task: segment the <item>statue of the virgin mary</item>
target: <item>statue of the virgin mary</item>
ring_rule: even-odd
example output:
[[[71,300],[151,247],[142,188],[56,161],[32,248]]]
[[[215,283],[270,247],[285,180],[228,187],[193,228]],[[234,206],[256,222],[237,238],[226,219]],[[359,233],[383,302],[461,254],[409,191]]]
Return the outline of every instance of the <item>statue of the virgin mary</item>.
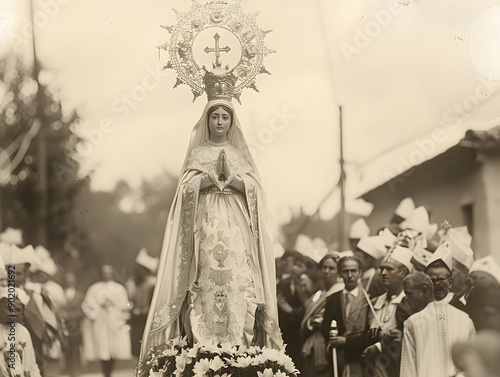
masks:
[[[256,346],[282,350],[284,346],[278,325],[273,244],[269,229],[266,200],[256,165],[247,145],[240,123],[230,99],[239,96],[237,85],[242,76],[237,67],[231,70],[220,68],[220,52],[216,53],[214,71],[208,72],[204,66],[199,75],[190,73],[189,78],[204,76],[202,85],[209,98],[201,117],[194,126],[174,199],[169,214],[160,259],[157,281],[141,347],[138,375],[145,376],[150,367],[146,363],[159,345],[181,336],[191,345],[243,346],[247,347]],[[203,23],[207,26],[220,26],[224,17],[228,18],[224,25],[235,25],[228,30],[236,34],[253,30],[247,26],[241,31],[241,25],[234,22],[243,15],[233,7],[213,6],[193,8],[189,20],[181,19],[195,29]],[[174,68],[182,70],[187,52],[180,49],[193,44],[185,42],[185,25],[178,34],[184,36],[169,45],[175,49],[171,56],[177,59]],[[215,50],[217,50],[220,37],[217,33]],[[249,75],[244,75],[244,80],[248,80]],[[245,55],[239,62],[245,62]],[[196,89],[196,81],[191,87]]]

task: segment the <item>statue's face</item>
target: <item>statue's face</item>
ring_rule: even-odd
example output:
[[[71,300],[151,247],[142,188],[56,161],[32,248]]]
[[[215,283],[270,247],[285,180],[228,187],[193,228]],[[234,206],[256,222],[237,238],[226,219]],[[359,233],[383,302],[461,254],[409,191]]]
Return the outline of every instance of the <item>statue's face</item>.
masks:
[[[226,136],[231,124],[231,115],[221,107],[219,107],[210,114],[208,121],[208,125],[210,132],[211,137],[221,138]]]

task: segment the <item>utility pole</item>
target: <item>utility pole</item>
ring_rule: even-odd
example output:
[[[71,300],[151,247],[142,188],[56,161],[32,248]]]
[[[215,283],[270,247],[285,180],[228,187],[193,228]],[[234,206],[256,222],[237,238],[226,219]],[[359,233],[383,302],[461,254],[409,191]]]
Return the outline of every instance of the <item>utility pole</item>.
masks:
[[[39,78],[40,68],[37,59],[35,37],[35,28],[33,12],[33,0],[30,0],[30,10],[32,25],[33,68],[33,77],[37,84],[38,90],[37,89],[35,120],[42,122],[37,138],[37,168],[38,208],[38,216],[37,220],[38,232],[38,243],[47,246],[48,236],[47,228],[48,212],[48,189],[47,166],[47,155],[46,128],[43,123],[44,97],[43,89],[39,82]]]
[[[340,148],[340,158],[339,162],[340,168],[340,177],[339,181],[340,191],[340,201],[339,224],[339,240],[340,252],[345,250],[345,193],[345,185],[346,177],[344,167],[343,137],[342,111],[342,107],[339,105],[339,116]]]

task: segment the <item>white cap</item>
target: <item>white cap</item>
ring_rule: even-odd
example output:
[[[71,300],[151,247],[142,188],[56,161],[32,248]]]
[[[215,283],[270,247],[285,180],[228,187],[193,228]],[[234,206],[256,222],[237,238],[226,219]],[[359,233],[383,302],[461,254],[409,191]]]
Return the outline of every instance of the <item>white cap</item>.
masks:
[[[58,268],[51,256],[49,251],[44,247],[42,245],[38,245],[34,250],[35,255],[35,259],[29,268],[31,272],[41,271],[46,273],[51,276],[56,276]]]
[[[468,269],[470,269],[474,261],[474,253],[470,246],[459,241],[461,239],[456,237],[456,236],[452,234],[449,237],[447,241],[451,247],[453,259],[454,259]]]
[[[370,232],[370,230],[364,218],[360,218],[354,222],[351,226],[349,236],[350,239],[361,239],[361,238],[369,236]]]
[[[51,258],[51,254],[43,245],[39,245],[35,247],[34,251],[38,258],[42,260],[48,259]]]
[[[34,262],[36,258],[33,247],[29,245],[21,249],[16,245],[12,245],[8,248],[4,247],[0,248],[5,265],[12,265],[28,263],[30,264]]]
[[[427,268],[433,263],[439,260],[441,260],[451,272],[452,270],[452,249],[450,243],[446,241],[446,242],[439,246],[434,253],[432,257],[427,264],[426,267]]]
[[[19,229],[14,229],[9,227],[2,233],[0,233],[0,242],[4,242],[8,244],[20,245],[23,243],[22,236],[22,231]]]
[[[339,256],[337,257],[340,259],[344,257],[350,257],[354,256],[354,254],[351,250],[347,250],[342,252],[336,251],[334,253]]]
[[[357,245],[358,248],[375,259],[382,258],[386,253],[386,248],[383,236],[372,236],[366,237],[361,238]]]
[[[413,260],[418,263],[425,267],[425,265],[426,267],[434,254],[431,252],[421,247],[416,247],[413,251]]]
[[[467,226],[459,226],[461,227],[456,227],[449,229],[447,234],[449,238],[453,238],[462,243],[468,246],[471,246],[472,242],[472,236],[469,234]]]
[[[409,218],[415,209],[415,205],[413,200],[409,197],[407,197],[401,201],[393,213],[400,217],[404,219],[405,219]]]
[[[410,217],[401,224],[401,229],[412,229],[417,231],[425,235],[426,235],[430,224],[429,216],[427,211],[422,205],[414,210]]]
[[[383,260],[387,261],[389,259],[393,259],[401,263],[408,268],[409,271],[411,272],[413,268],[413,264],[411,262],[413,255],[412,251],[410,249],[397,245],[391,253],[386,255],[385,259]]]
[[[469,232],[466,225],[462,226],[459,226],[448,230],[448,235],[458,240],[464,244],[468,246],[472,246],[472,237]]]
[[[53,277],[54,276],[56,275],[58,270],[56,265],[52,258],[48,258],[44,260],[39,259],[37,258],[34,263],[32,263],[30,267],[30,271],[33,272],[39,271],[44,272]]]
[[[2,255],[1,251],[0,253],[0,279],[4,279],[8,277],[7,271],[6,268]],[[0,244],[0,247],[3,247],[1,246],[5,244]]]
[[[2,243],[0,243],[0,269],[4,269],[6,268],[5,265],[6,267],[3,257],[3,253],[4,255],[3,249],[8,250],[9,247],[10,249],[9,245]]]
[[[475,271],[479,271],[487,273],[494,277],[496,281],[500,284],[500,267],[494,258],[490,255],[479,259],[474,262],[469,270],[469,274]]]
[[[152,272],[155,273],[158,267],[159,259],[154,257],[149,256],[147,250],[144,246],[140,251],[135,260],[136,263],[146,268]]]
[[[10,287],[11,288],[5,287],[0,287],[0,299],[12,297],[13,296],[8,296],[14,294],[21,302],[24,306],[26,306],[30,300],[30,297],[23,289]]]
[[[384,239],[384,243],[386,247],[391,247],[394,245],[396,238],[396,236],[391,232],[389,228],[386,227],[386,228],[379,232],[379,236],[380,236]]]

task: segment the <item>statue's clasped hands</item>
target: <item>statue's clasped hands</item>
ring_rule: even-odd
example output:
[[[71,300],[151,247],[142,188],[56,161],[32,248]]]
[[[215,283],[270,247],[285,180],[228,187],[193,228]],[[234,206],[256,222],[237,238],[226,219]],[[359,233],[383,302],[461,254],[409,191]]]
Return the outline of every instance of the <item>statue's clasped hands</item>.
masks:
[[[231,172],[229,164],[228,165],[226,154],[224,150],[221,150],[218,157],[215,172],[210,173],[210,178],[212,181],[221,191],[233,181],[235,177]]]

